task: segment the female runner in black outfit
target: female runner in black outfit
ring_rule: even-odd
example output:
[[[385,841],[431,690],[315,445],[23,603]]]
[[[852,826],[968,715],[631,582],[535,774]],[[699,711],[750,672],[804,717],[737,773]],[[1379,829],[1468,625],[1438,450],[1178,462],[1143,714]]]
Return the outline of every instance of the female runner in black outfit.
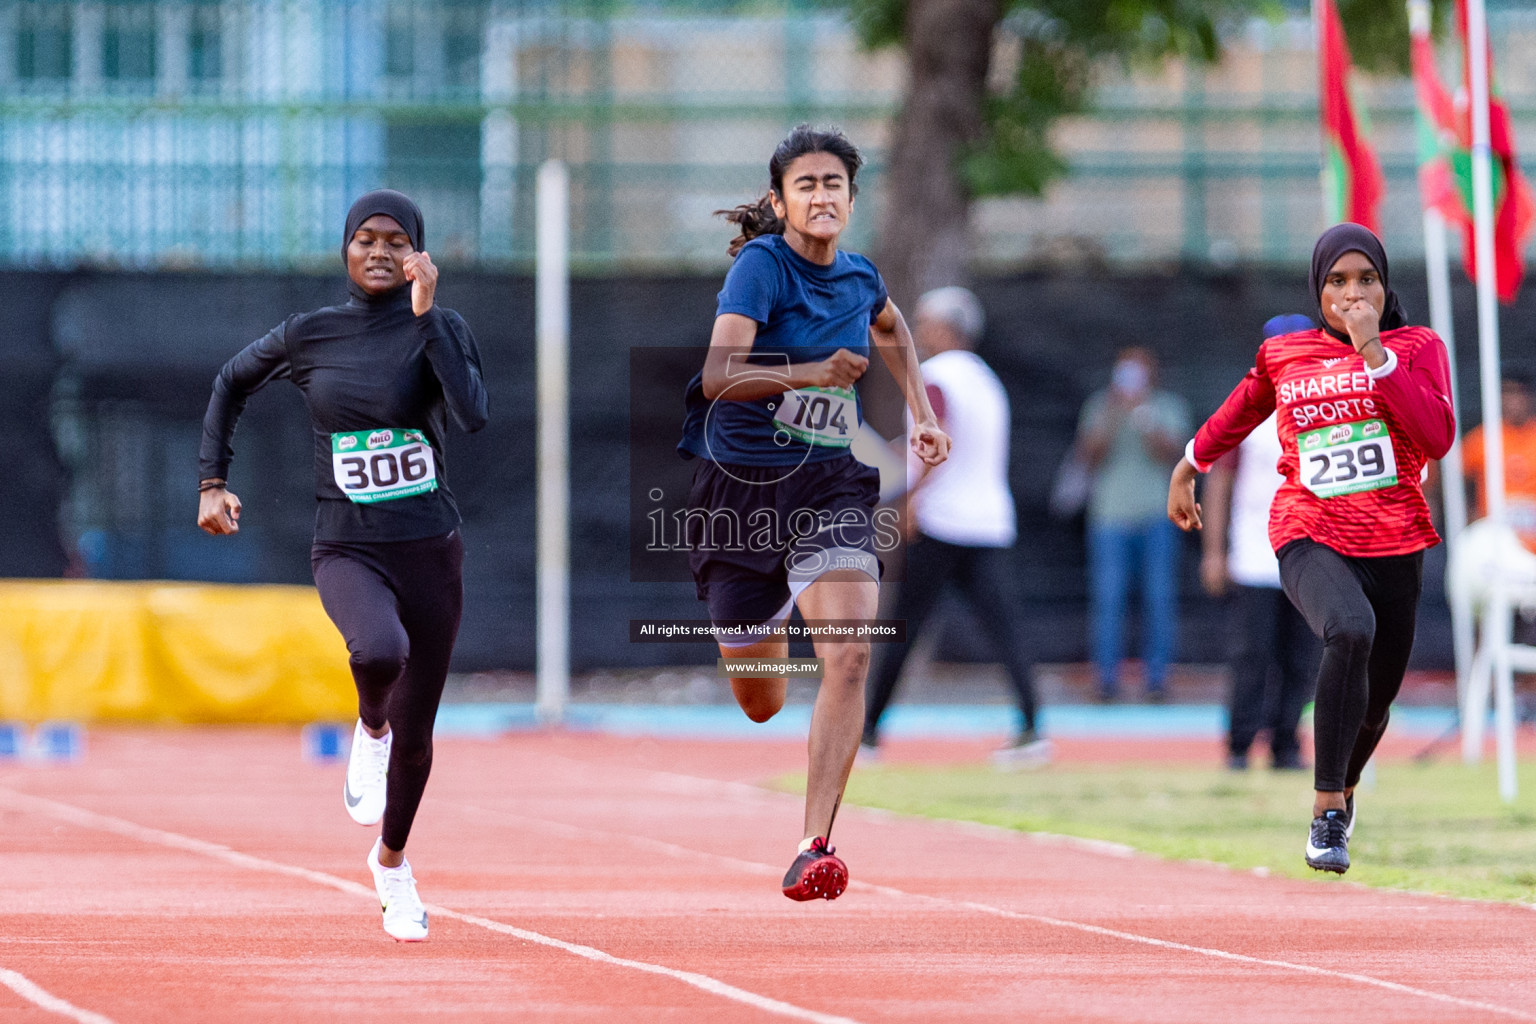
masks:
[[[359,700],[359,714],[344,791],[346,809],[359,824],[384,826],[368,860],[381,901],[384,929],[399,941],[425,940],[428,921],[403,850],[430,771],[433,726],[459,624],[462,603],[460,517],[447,483],[443,451],[448,412],[466,432],[481,429],[488,417],[476,343],[461,316],[434,303],[438,272],[423,247],[423,222],[417,205],[399,192],[380,190],[361,196],[347,216],[343,252],[350,280],[348,303],[291,317],[228,361],[216,379],[203,426],[198,526],[213,535],[237,533],[242,503],[225,487],[235,425],[248,397],[272,380],[290,378],[302,391],[312,419],[318,507],[311,561],[324,608],[346,640]]]

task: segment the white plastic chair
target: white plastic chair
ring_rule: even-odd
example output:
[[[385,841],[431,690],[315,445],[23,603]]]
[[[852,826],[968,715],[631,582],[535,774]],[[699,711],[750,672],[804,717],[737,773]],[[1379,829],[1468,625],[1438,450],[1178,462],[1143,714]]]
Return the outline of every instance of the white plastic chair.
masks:
[[[1483,519],[1469,524],[1450,544],[1446,576],[1447,595],[1454,613],[1476,615],[1480,623],[1479,635],[1461,702],[1463,757],[1468,764],[1480,761],[1490,696],[1494,697],[1501,787],[1507,799],[1512,798],[1514,782],[1514,704],[1511,671],[1536,672],[1536,647],[1509,641],[1512,609],[1536,610],[1536,554],[1525,548],[1512,528]],[[1503,583],[1502,601],[1495,593],[1495,583]]]

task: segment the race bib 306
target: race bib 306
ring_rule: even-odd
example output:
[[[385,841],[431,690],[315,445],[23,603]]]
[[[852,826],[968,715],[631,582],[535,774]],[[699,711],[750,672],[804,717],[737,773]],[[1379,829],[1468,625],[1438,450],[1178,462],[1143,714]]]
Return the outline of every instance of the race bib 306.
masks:
[[[397,499],[434,491],[437,485],[433,452],[423,433],[417,430],[394,428],[337,433],[331,435],[334,480],[341,491],[354,503],[372,503]]]

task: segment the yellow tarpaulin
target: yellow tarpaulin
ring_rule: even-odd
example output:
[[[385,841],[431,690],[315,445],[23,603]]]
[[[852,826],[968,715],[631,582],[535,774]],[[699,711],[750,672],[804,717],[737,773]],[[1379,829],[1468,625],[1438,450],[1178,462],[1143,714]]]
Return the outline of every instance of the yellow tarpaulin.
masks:
[[[52,719],[174,722],[287,723],[355,717],[357,704],[343,640],[326,615],[313,587],[208,585],[159,582],[34,581],[0,580],[0,718],[29,721]]]

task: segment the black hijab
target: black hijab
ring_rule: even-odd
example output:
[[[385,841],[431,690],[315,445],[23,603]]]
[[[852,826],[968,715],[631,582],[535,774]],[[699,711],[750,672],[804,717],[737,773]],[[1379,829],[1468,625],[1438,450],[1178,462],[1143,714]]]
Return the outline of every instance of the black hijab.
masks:
[[[388,189],[379,189],[365,194],[356,200],[347,214],[343,244],[343,257],[345,261],[346,249],[359,227],[370,217],[379,214],[387,215],[395,220],[406,233],[416,251],[423,251],[424,241],[424,224],[421,211],[411,199],[402,193]]]
[[[1335,225],[1322,234],[1315,245],[1312,257],[1309,283],[1318,315],[1318,322],[1327,333],[1341,341],[1352,344],[1347,333],[1338,331],[1329,324],[1321,306],[1322,292],[1326,276],[1338,259],[1348,252],[1359,252],[1368,258],[1380,275],[1385,292],[1385,302],[1379,326],[1382,331],[1404,327],[1407,321],[1397,295],[1390,287],[1386,254],[1380,239],[1370,230],[1359,224],[1346,222]]]
[[[383,214],[394,219],[406,233],[415,251],[422,252],[424,241],[424,223],[420,209],[409,197],[395,190],[381,189],[366,193],[355,201],[347,215],[342,249],[343,261],[345,266],[347,248],[358,229],[367,219],[377,214]],[[353,299],[368,305],[393,302],[410,293],[410,282],[382,295],[371,295],[349,278],[348,290]]]

